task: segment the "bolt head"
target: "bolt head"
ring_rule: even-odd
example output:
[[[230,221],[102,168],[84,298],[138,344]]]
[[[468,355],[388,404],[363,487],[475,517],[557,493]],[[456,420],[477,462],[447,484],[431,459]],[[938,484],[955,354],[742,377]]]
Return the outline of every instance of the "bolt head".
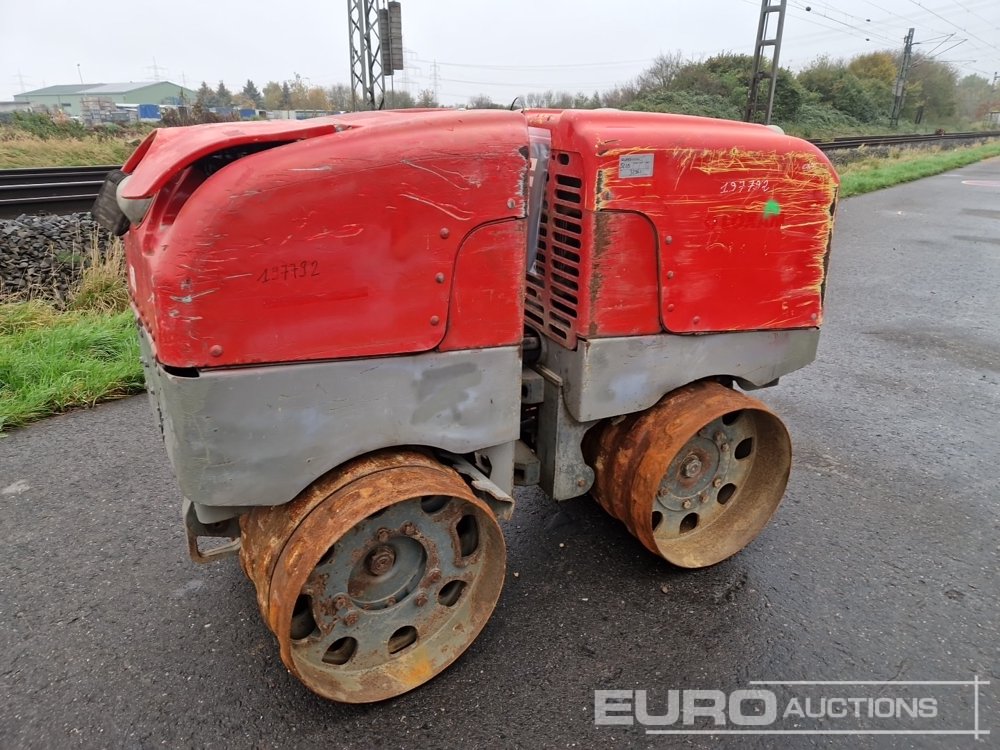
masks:
[[[692,507],[692,503],[690,500],[686,500],[682,503],[682,507],[685,509],[689,509]]]
[[[439,325],[440,321],[440,317],[436,315],[435,315],[430,318],[430,325],[435,326]]]
[[[354,626],[358,621],[359,617],[356,612],[350,612],[344,619],[344,623],[348,626]]]
[[[442,273],[438,273],[435,277],[435,281],[440,284],[444,283],[445,277],[446,276]]]
[[[377,532],[376,537],[379,542],[384,542],[388,541],[391,536],[390,530],[386,528],[380,528]]]
[[[432,583],[439,581],[441,577],[441,571],[435,568],[429,571],[428,576],[428,580]]]
[[[714,488],[718,488],[721,487],[722,483],[723,483],[721,478],[718,477],[714,479],[712,484]]]
[[[389,571],[393,566],[395,562],[395,552],[390,546],[380,546],[372,553],[368,559],[368,568],[370,573],[377,576],[383,575]]]
[[[346,608],[349,604],[349,599],[345,596],[341,595],[336,597],[333,602],[335,608],[338,610]]]
[[[417,530],[415,526],[412,522],[406,522],[402,527],[403,533],[408,536],[412,536],[416,534]]]
[[[221,356],[223,352],[223,348],[219,345],[214,345],[210,348],[209,352],[212,357],[217,357]]]
[[[695,455],[690,455],[684,462],[681,468],[682,475],[686,478],[692,478],[698,475],[701,471],[703,467],[702,463],[699,457]]]
[[[700,503],[704,503],[708,501],[709,497],[709,496],[707,492],[702,492],[699,496],[699,501]]]
[[[414,600],[414,604],[418,607],[423,607],[427,602],[427,596],[422,593],[416,596]]]
[[[441,238],[448,238],[450,234],[450,230],[446,227],[442,227],[439,233]]]

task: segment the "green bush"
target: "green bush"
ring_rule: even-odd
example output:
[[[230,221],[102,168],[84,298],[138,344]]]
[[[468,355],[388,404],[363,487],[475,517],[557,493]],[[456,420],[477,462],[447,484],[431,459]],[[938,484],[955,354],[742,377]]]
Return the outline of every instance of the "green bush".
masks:
[[[86,136],[88,131],[81,123],[71,120],[56,122],[49,115],[38,113],[15,112],[8,127],[42,139],[63,138],[81,138]]]
[[[742,112],[729,100],[717,94],[688,91],[661,91],[641,96],[625,108],[636,111],[663,112],[737,120],[741,118]]]

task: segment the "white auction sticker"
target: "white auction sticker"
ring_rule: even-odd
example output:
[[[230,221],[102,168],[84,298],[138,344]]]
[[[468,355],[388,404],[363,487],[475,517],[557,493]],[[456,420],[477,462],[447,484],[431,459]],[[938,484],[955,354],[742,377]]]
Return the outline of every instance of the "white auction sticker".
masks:
[[[628,178],[651,177],[653,174],[653,153],[645,153],[643,154],[635,154],[621,155],[619,159],[619,178]]]

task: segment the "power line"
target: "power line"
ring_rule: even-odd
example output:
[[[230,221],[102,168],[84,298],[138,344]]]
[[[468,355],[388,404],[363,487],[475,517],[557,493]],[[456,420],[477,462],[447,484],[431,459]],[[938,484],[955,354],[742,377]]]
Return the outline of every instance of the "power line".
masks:
[[[924,54],[929,57],[933,57],[935,51],[940,47],[950,41],[954,34],[954,33],[948,35],[933,48],[928,52]],[[933,39],[925,40],[921,43],[930,43],[936,40]],[[959,44],[965,41],[964,39],[960,40]]]
[[[553,88],[553,83],[537,83],[486,81],[459,79],[440,77],[439,80],[444,82],[486,86],[501,86],[519,88],[531,87],[538,88]],[[564,86],[612,86],[622,84],[621,80],[613,81],[592,82],[588,81],[567,83],[562,83],[557,85]]]
[[[811,35],[804,35],[796,38],[796,42],[811,41],[836,36],[842,36],[849,33],[842,29],[822,22],[813,16],[816,8],[804,5],[800,2],[799,6],[794,9],[802,11],[808,15],[796,15],[796,19],[803,21],[827,30],[826,34],[818,31]],[[865,41],[870,41],[873,36],[886,43],[895,45],[895,38],[871,29],[867,29],[844,22],[821,13],[815,13],[816,16],[823,18],[851,30],[864,37]],[[748,4],[756,6],[755,0],[742,0]],[[847,14],[843,14],[849,17],[858,18]]]
[[[540,65],[484,65],[468,63],[452,63],[441,61],[434,61],[415,58],[417,62],[436,64],[441,66],[452,67],[497,70],[543,70],[569,68],[598,67],[605,67],[652,63],[657,58],[648,58],[636,60],[588,63]]]
[[[949,24],[955,28],[993,48],[1000,52],[1000,47],[987,41],[975,34],[959,26],[949,19],[941,15],[935,11],[922,5],[918,0],[909,0],[915,5],[916,5],[926,12],[930,13]]]
[[[996,28],[1000,28],[995,22],[987,19],[981,15],[973,11],[966,7],[963,3],[958,0],[954,0],[957,5],[968,13],[975,16],[989,24],[991,24]]]
[[[973,43],[971,49],[984,49],[983,45],[996,49],[995,45],[979,36],[971,33],[951,20],[941,15],[938,11],[923,5],[915,0],[910,0],[923,12],[917,16],[930,14],[947,23],[953,28],[975,37],[980,43]],[[918,23],[912,15],[890,10],[884,6],[872,0],[866,0],[867,4],[874,8],[887,14],[889,18],[872,21],[872,19],[865,19],[866,22],[871,22],[875,28],[884,28],[886,24],[894,20],[902,19],[914,24]],[[929,28],[932,33],[939,33],[939,36],[924,40],[922,43],[933,43],[955,33],[953,32],[941,32],[937,29]],[[971,4],[966,0],[966,4],[959,6],[971,12],[976,3],[972,0]],[[870,32],[872,36],[884,37],[879,31],[874,29]],[[858,18],[849,14],[842,12],[845,17]],[[927,28],[926,22],[920,22],[923,27]],[[792,0],[796,2],[801,5],[801,0]],[[835,18],[830,18],[831,21],[839,22]],[[889,42],[895,46],[894,41],[890,39]],[[815,4],[812,12],[816,12]],[[800,37],[797,41],[803,41]],[[849,26],[843,22],[839,23]]]
[[[886,23],[890,20],[897,21],[904,21],[911,24],[917,25],[919,23],[927,29],[927,24],[901,12],[890,10],[870,0],[866,0],[868,4],[887,14],[888,18],[880,20],[876,23]],[[939,31],[936,29],[928,29],[931,31]]]
[[[868,37],[880,37],[883,41],[894,43],[894,39],[877,31],[874,31],[869,28],[863,28],[822,13],[816,9],[801,2],[793,6],[808,13],[813,13],[830,21],[841,25],[865,35]],[[847,17],[856,18],[860,21],[870,22],[870,19],[864,19],[841,12]]]

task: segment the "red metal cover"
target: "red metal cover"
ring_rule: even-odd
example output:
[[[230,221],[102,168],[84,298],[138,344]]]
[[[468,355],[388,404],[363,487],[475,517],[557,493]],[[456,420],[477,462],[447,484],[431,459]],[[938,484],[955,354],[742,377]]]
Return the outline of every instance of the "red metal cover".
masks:
[[[139,193],[163,183],[148,214],[126,237],[131,289],[138,313],[154,339],[162,363],[187,368],[410,353],[436,348],[452,324],[453,300],[483,316],[482,303],[454,285],[471,284],[474,295],[484,290],[484,274],[523,279],[524,244],[500,249],[493,240],[470,243],[468,261],[458,252],[464,238],[482,224],[524,217],[527,162],[527,129],[523,114],[503,111],[436,111],[419,113],[367,113],[329,118],[314,129],[271,130],[278,142],[312,131],[312,137],[242,157],[206,177],[200,167],[184,168],[194,153],[203,155],[235,144],[246,135],[237,128],[231,140],[216,137],[223,129],[186,128],[164,140],[154,139],[133,170]],[[502,306],[494,307],[498,326],[464,327],[457,341],[466,347],[499,346],[520,335],[521,301],[504,291]],[[515,242],[524,232],[513,226],[495,237]],[[164,183],[161,171],[173,174]]]
[[[131,175],[122,193],[123,197],[137,199],[152,196],[182,169],[202,157],[226,148],[254,143],[264,143],[294,141],[334,132],[337,124],[332,118],[318,118],[304,121],[285,120],[232,123],[217,123],[188,128],[158,128],[148,135],[126,162],[122,170]]]
[[[628,284],[639,297],[650,294],[649,263],[631,265],[621,257],[622,251],[643,259],[645,251],[633,244],[626,250],[593,220],[608,211],[630,211],[647,217],[655,229],[659,317],[665,330],[682,333],[811,327],[821,323],[823,286],[838,178],[826,157],[811,144],[758,125],[677,115],[607,111],[529,111],[529,125],[551,129],[553,173],[550,177],[550,207],[565,209],[579,200],[580,217],[572,219],[582,232],[578,264],[568,263],[565,251],[559,258],[563,279],[574,281],[579,297],[570,317],[567,336],[555,336],[571,347],[575,336],[618,335],[619,331],[641,332],[650,326],[648,310],[639,299],[631,312],[617,304],[607,304],[606,284],[614,284],[613,299],[624,300]],[[643,230],[632,222],[626,242],[635,243]]]

